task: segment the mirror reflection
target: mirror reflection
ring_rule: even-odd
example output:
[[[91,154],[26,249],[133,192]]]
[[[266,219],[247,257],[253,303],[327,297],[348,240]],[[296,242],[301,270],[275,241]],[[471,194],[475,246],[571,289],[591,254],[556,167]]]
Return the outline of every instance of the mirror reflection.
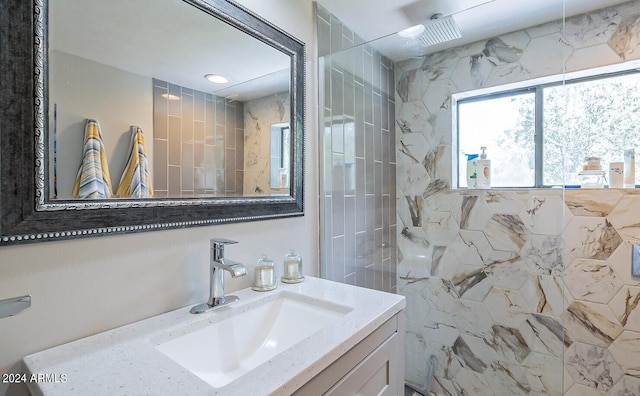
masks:
[[[186,3],[174,0],[115,1],[51,0],[49,4],[49,98],[49,156],[49,198],[61,200],[95,198],[173,198],[289,195],[288,174],[290,149],[271,153],[271,125],[290,126],[290,56]],[[278,175],[284,182],[273,183],[271,159],[278,160]],[[212,82],[206,75],[215,75],[221,79]]]
[[[289,187],[290,147],[290,128],[287,123],[271,125],[271,142],[270,151],[271,155],[270,166],[270,188],[285,188]]]

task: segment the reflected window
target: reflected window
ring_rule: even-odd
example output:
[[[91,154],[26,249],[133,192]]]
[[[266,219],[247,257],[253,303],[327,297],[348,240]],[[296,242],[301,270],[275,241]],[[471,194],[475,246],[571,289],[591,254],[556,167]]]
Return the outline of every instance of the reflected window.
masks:
[[[277,124],[271,125],[271,139],[270,172],[270,186],[273,188],[289,188],[290,152],[290,125],[287,123]]]

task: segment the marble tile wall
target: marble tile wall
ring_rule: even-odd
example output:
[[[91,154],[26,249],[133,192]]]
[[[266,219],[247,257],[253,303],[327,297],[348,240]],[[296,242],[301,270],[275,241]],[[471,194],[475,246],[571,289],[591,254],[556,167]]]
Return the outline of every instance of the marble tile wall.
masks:
[[[569,211],[565,233],[566,265],[564,278],[565,286],[565,306],[564,317],[565,339],[565,387],[567,395],[640,395],[640,307],[640,278],[631,277],[632,245],[640,243],[640,192],[634,189],[613,190],[575,190],[566,192],[566,206]]]
[[[640,241],[639,195],[633,190],[567,190],[565,200],[560,190],[505,190],[475,191],[451,190],[452,117],[451,97],[454,93],[562,73],[563,63],[568,72],[637,59],[640,28],[640,2],[636,1],[567,19],[564,31],[559,21],[395,64],[396,90],[398,221],[398,292],[407,296],[406,376],[409,381],[424,385],[426,369],[435,355],[433,390],[444,395],[561,395],[639,395],[640,330],[637,321],[640,284],[630,276],[631,244]]]
[[[399,234],[398,292],[407,297],[406,377],[409,381],[423,386],[430,357],[435,356],[431,389],[445,395],[473,394],[486,395],[562,394],[563,309],[562,262],[563,203],[561,190],[505,191],[452,191],[443,180],[435,179],[426,183],[425,191],[419,195],[406,195],[398,200]],[[399,177],[400,185],[407,180]]]
[[[362,40],[326,10],[316,3],[321,77],[324,88],[323,112],[322,155],[321,187],[322,239],[321,254],[323,278],[388,291],[396,291],[396,194],[395,134],[394,69],[392,62],[368,45],[362,45]]]
[[[243,190],[246,196],[252,195],[289,194],[289,188],[272,188],[270,183],[271,151],[271,134],[270,129],[272,124],[285,123],[290,122],[290,106],[289,93],[288,92],[244,102],[244,165]]]
[[[241,196],[243,191],[244,134],[243,106],[241,102],[228,101],[223,98],[163,81],[154,79],[154,121],[153,175],[155,196],[175,198],[199,196]],[[161,95],[169,94],[179,99],[173,100]]]
[[[460,191],[450,190],[451,158],[451,95],[457,92],[561,73],[563,61],[569,72],[637,59],[640,7],[638,1],[568,19],[563,33],[561,22],[551,23],[394,65],[396,77],[398,261],[397,292],[407,296],[406,380],[423,385],[430,356],[435,356],[433,390],[442,394],[515,395],[527,394],[640,395],[638,360],[640,356],[640,281],[630,276],[631,244],[640,242],[640,194],[634,190],[567,190],[564,199],[562,190]],[[318,40],[322,55],[336,51],[348,35],[337,34],[330,15],[322,9],[319,13],[319,38],[329,37],[333,40]],[[336,81],[333,69],[325,68],[324,89],[329,90]],[[325,163],[333,163],[332,146],[325,141]],[[337,102],[326,102],[325,113],[329,118]],[[358,44],[357,38],[347,41],[346,45]],[[335,57],[337,63],[352,60]],[[333,218],[326,214],[327,225]]]

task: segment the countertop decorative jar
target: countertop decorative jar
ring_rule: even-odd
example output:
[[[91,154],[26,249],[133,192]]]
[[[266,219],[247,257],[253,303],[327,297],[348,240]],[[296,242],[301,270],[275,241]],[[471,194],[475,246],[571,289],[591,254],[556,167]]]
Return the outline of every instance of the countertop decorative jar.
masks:
[[[263,255],[258,261],[255,269],[254,282],[253,286],[251,288],[255,291],[269,291],[275,289],[277,286],[276,279],[274,262],[265,255]]]
[[[302,268],[302,258],[291,249],[284,257],[284,274],[281,279],[282,282],[287,283],[298,283],[303,281],[304,279]]]

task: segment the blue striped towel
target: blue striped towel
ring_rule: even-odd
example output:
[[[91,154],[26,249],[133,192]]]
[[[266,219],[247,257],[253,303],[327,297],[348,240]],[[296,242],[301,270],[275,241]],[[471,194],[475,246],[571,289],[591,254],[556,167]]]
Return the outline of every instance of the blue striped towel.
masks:
[[[100,125],[95,119],[87,119],[85,127],[84,148],[82,162],[79,169],[73,191],[73,196],[77,198],[111,198],[112,192],[111,179],[108,166],[107,158],[100,130]]]
[[[130,129],[131,133],[131,139],[129,149],[129,156],[127,164],[120,180],[116,195],[120,197],[145,198],[149,198],[153,196],[153,191],[145,145],[144,137],[142,129],[137,126],[132,125]]]

